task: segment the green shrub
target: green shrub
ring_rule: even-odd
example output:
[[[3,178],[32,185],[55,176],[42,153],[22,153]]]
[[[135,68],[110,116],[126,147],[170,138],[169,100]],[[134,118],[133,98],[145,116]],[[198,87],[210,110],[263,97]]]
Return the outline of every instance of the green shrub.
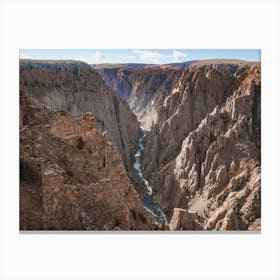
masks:
[[[72,71],[74,75],[78,75],[79,72],[79,68],[77,64],[73,64],[73,68]]]
[[[34,182],[38,180],[38,174],[36,172],[30,165],[26,160],[22,159],[20,159],[20,180],[31,182]]]
[[[78,149],[83,149],[84,145],[84,142],[81,136],[79,136],[77,146]]]

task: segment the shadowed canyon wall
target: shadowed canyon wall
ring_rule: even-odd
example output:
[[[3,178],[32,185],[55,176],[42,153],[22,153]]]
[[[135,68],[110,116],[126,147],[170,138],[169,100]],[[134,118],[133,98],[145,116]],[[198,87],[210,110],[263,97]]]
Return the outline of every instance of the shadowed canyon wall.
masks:
[[[74,116],[78,117],[87,112],[92,112],[95,118],[96,128],[105,133],[105,136],[115,145],[125,164],[127,170],[133,170],[131,163],[138,141],[140,134],[139,125],[137,119],[128,106],[118,95],[108,88],[100,76],[92,70],[90,66],[83,62],[65,61],[40,61],[20,60],[20,88],[29,93],[36,99],[43,104],[47,106],[52,110],[64,110],[70,113]]]

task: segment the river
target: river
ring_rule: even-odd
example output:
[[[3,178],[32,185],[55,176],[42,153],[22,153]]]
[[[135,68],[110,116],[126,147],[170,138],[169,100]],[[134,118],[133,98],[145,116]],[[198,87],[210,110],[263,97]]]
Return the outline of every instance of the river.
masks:
[[[138,149],[135,155],[135,160],[134,167],[138,174],[140,178],[144,183],[147,189],[147,193],[144,198],[144,208],[150,213],[157,218],[162,222],[167,222],[166,217],[163,211],[153,202],[152,193],[152,187],[143,175],[143,173],[141,167],[141,163],[140,159],[142,151],[144,150],[144,146],[143,142],[148,132],[144,132],[143,136],[139,139],[138,148]]]

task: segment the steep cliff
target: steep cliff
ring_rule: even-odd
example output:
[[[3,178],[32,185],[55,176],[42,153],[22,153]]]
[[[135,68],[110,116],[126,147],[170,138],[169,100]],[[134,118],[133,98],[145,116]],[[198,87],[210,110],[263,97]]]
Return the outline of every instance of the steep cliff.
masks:
[[[216,61],[195,62],[185,69],[171,95],[166,98],[163,105],[159,110],[158,121],[153,127],[146,139],[143,159],[144,163],[144,174],[149,179],[154,190],[154,197],[156,201],[165,211],[167,215],[171,220],[171,229],[194,229],[198,228],[226,230],[247,229],[260,229],[260,185],[260,138],[261,122],[260,89],[261,83],[259,63],[248,63],[240,61]],[[185,222],[192,218],[198,227],[192,226],[191,222]]]
[[[108,88],[100,76],[92,70],[92,68],[86,63],[74,61],[44,61],[20,60],[20,89],[29,93],[40,102],[46,105],[53,110],[64,110],[77,117],[81,116],[84,112],[92,112],[94,116],[96,128],[105,133],[106,137],[115,145],[123,160],[128,171],[133,170],[132,161],[133,155],[137,145],[140,133],[139,126],[136,116],[132,113],[127,103],[120,98],[117,94]]]
[[[130,64],[115,64],[94,65],[92,66],[102,77],[108,86],[119,94],[123,99],[127,101],[131,109],[137,116],[143,129],[150,130],[152,124],[157,122],[158,118],[157,113],[158,108],[162,106],[165,98],[170,94],[172,89],[178,80],[184,68],[192,62],[187,62],[189,63],[162,65]]]
[[[23,60],[20,64],[20,87],[26,94],[21,95],[21,186],[21,228],[64,229],[166,229],[166,225],[159,225],[145,210],[139,198],[145,196],[145,185],[133,168],[134,156],[138,140],[141,133],[137,119],[130,109],[135,113],[143,128],[150,131],[146,135],[140,164],[144,177],[152,188],[153,200],[166,214],[170,230],[261,230],[261,64],[235,60],[220,60],[194,61],[181,64],[161,65],[143,65],[139,64],[125,65],[95,65],[91,67],[85,63],[64,61],[35,61]]]
[[[121,160],[113,145],[95,127],[95,120],[92,113],[84,113],[80,118],[76,118],[64,111],[51,112],[30,95],[21,91],[20,96],[20,230],[132,230],[155,229],[156,223],[143,207],[138,195],[134,189]]]

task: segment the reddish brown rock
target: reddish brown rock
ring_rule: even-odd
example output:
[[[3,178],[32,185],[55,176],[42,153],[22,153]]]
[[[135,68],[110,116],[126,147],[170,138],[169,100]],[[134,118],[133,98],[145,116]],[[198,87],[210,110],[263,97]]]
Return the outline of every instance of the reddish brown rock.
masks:
[[[136,117],[131,111],[127,103],[122,100],[118,95],[109,88],[98,74],[86,63],[74,61],[50,61],[28,60],[20,60],[20,89],[29,93],[32,98],[38,102],[46,106],[53,111],[62,110],[70,113],[76,117],[80,117],[85,113],[90,112],[94,114],[95,126],[99,131],[106,132],[106,138],[114,144],[117,152],[119,153],[125,165],[127,171],[133,171],[131,159],[135,152],[140,134],[139,125]]]
[[[169,227],[171,231],[178,230],[201,230],[202,228],[201,226],[196,219],[196,218],[195,214],[191,213],[184,209],[176,208],[174,208],[174,210],[171,221],[170,222]]]
[[[20,136],[20,159],[21,163],[20,190],[20,230],[137,230],[154,229],[154,220],[143,207],[139,197],[126,174],[124,166],[113,145],[96,129],[92,113],[86,113],[80,118],[75,118],[68,113],[61,111],[53,113],[41,106],[27,94],[21,92],[20,115],[21,119]],[[79,145],[79,141],[83,142]]]

